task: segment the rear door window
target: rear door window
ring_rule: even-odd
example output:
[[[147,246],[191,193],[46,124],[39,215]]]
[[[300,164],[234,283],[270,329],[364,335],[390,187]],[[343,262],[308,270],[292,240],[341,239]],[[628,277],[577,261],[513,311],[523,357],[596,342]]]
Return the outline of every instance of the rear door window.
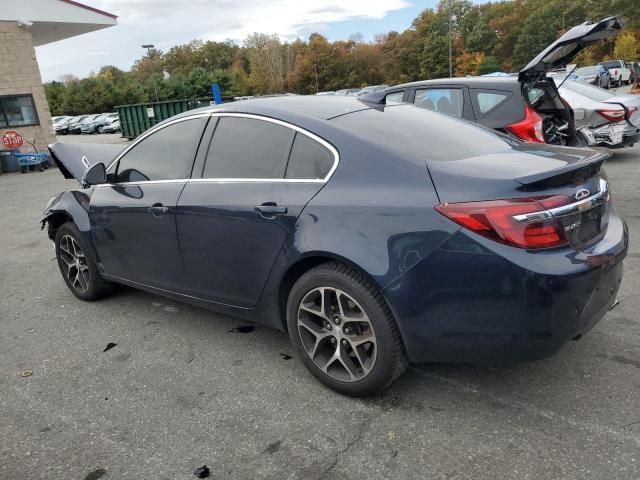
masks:
[[[462,89],[456,88],[430,88],[428,89],[420,89],[416,90],[415,95],[414,104],[418,106],[442,113],[444,113],[458,118],[462,118],[464,100]]]
[[[203,174],[203,178],[274,179],[280,179],[284,177],[288,159],[295,133],[293,129],[264,120],[243,117],[221,116],[218,121],[207,155]]]
[[[496,91],[487,91],[472,89],[471,94],[472,100],[480,115],[485,115],[492,111],[507,100],[510,95],[508,92]]]
[[[296,134],[286,172],[286,179],[324,179],[330,171],[334,162],[334,156],[327,148],[316,141],[301,133]]]

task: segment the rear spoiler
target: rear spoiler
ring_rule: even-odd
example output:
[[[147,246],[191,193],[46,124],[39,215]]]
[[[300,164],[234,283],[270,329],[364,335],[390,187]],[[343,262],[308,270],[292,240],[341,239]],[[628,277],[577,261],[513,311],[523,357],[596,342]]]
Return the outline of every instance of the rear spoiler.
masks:
[[[590,177],[597,175],[605,161],[610,158],[612,154],[608,152],[597,151],[591,156],[579,161],[568,164],[562,167],[544,172],[533,174],[513,179],[517,182],[527,187],[551,187],[564,185],[568,183],[579,183]]]

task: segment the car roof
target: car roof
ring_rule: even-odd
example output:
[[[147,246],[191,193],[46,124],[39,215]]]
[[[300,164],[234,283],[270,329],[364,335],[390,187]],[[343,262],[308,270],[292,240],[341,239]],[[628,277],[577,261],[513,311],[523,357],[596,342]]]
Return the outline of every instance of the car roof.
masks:
[[[374,107],[373,105],[360,101],[357,97],[341,96],[330,96],[301,95],[297,96],[279,96],[259,98],[221,104],[188,111],[170,118],[174,119],[180,116],[188,116],[199,113],[245,113],[271,117],[285,121],[296,123],[294,120],[306,119],[315,121],[320,120],[328,120],[335,117]]]
[[[472,86],[475,88],[490,88],[496,85],[501,85],[506,87],[518,85],[518,78],[515,74],[514,76],[476,76],[449,78],[444,78],[411,82],[393,86],[387,90],[402,88],[445,84],[450,85],[467,85]]]

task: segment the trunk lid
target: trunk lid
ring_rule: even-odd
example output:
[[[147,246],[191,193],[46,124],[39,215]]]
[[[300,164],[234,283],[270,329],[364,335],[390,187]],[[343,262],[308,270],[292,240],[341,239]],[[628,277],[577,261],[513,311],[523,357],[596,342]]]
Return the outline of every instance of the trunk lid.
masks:
[[[124,145],[104,144],[78,144],[56,143],[48,146],[52,158],[65,178],[70,179],[74,178],[81,182],[85,172],[93,165],[99,163],[104,163],[107,167],[111,162],[125,147]]]
[[[600,169],[611,153],[592,150],[550,146],[539,144],[524,143],[507,151],[501,151],[476,157],[450,161],[428,162],[428,168],[442,204],[477,204],[499,200],[538,201],[546,197],[550,202],[542,201],[543,206],[534,210],[549,215],[559,222],[569,244],[577,249],[583,249],[598,241],[606,231],[608,220],[608,186],[605,173]],[[523,218],[517,221],[529,222],[534,220],[536,216]]]
[[[612,16],[597,22],[586,22],[570,29],[558,39],[542,51],[519,72],[519,82],[524,83],[530,83],[544,76],[547,71],[569,64],[574,57],[585,48],[593,44],[616,35],[623,29],[626,22],[625,18],[618,16]]]

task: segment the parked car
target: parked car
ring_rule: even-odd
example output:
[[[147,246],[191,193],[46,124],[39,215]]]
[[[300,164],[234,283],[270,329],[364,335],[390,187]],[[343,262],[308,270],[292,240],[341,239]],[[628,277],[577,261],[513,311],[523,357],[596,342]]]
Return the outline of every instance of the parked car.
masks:
[[[84,134],[90,134],[99,133],[104,125],[105,125],[114,119],[119,117],[117,113],[110,113],[108,114],[103,114],[95,116],[94,115],[92,119],[88,119],[81,124],[81,132]]]
[[[100,133],[104,133],[107,134],[119,132],[121,131],[121,128],[119,119],[116,119],[111,122],[101,127],[100,128]]]
[[[321,91],[323,92],[318,92],[314,95],[319,96],[331,96],[335,95],[335,92],[333,91]]]
[[[51,116],[52,123],[55,124],[71,118],[72,117],[66,116],[53,116],[52,118]]]
[[[575,126],[585,137],[589,145],[600,145],[610,147],[616,147],[633,146],[640,137],[640,96],[617,94],[594,86],[571,80],[563,82],[560,78],[555,81],[562,84],[559,89],[561,96],[570,105],[574,112]]]
[[[357,94],[359,96],[368,94],[380,91],[384,91],[389,86],[387,85],[375,85],[373,86],[368,86],[361,89],[359,91]]]
[[[69,125],[68,132],[70,134],[81,134],[81,130],[82,126],[85,122],[90,122],[99,115],[83,115],[77,118]]]
[[[477,123],[526,141],[572,146],[580,146],[583,142],[575,129],[571,107],[561,98],[553,79],[547,76],[547,72],[568,64],[582,49],[603,39],[614,36],[624,28],[625,20],[619,17],[610,17],[596,23],[587,22],[571,29],[536,56],[517,76],[491,76],[438,79],[408,83],[360,97],[372,103],[383,104],[402,102],[412,103],[425,108]]]
[[[69,134],[72,126],[75,128],[75,125],[83,121],[86,116],[78,116],[76,117],[70,117],[63,121],[54,124],[54,130],[56,135],[65,135]]]
[[[118,282],[288,331],[297,358],[323,383],[345,395],[377,394],[401,374],[409,362],[508,362],[544,357],[591,329],[613,305],[622,277],[622,263],[628,247],[627,228],[614,207],[602,165],[610,154],[588,149],[566,149],[517,141],[476,125],[410,105],[379,107],[352,97],[297,96],[248,100],[185,112],[151,128],[122,151],[110,145],[54,144],[49,150],[64,176],[81,180],[82,186],[50,199],[42,221],[55,245],[56,257],[64,281],[75,296],[88,302],[107,295]]]
[[[619,86],[630,83],[631,73],[630,69],[627,66],[624,61],[620,60],[612,60],[608,61],[601,62],[598,64],[605,67],[609,70],[611,74],[612,84]]]
[[[579,81],[597,86],[605,89],[609,89],[611,85],[611,75],[607,69],[607,68],[602,65],[598,65],[594,66],[589,66],[577,68],[572,74],[571,77]]]
[[[629,69],[631,73],[630,76],[630,83],[631,83],[635,82],[638,77],[640,77],[640,64],[639,64],[635,62],[629,62],[626,64]]]
[[[357,93],[361,90],[357,88],[350,88],[346,89],[337,90],[334,95],[343,95],[348,96],[357,95]]]

